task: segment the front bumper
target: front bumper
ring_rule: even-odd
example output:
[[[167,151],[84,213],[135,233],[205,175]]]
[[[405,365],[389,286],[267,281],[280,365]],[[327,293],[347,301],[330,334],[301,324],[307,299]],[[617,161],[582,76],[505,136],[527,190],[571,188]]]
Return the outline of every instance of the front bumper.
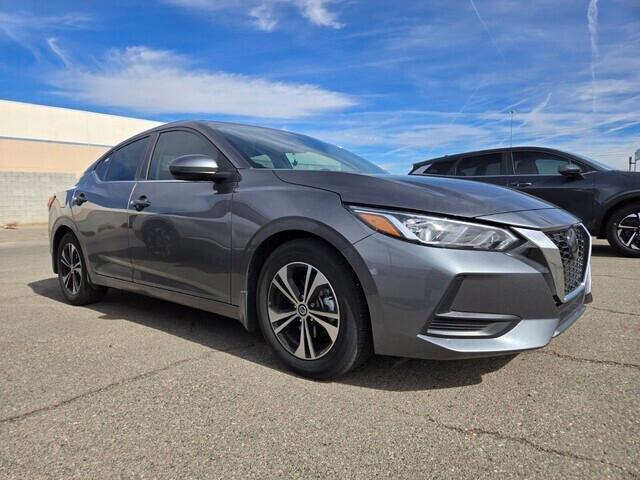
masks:
[[[363,285],[369,306],[375,350],[377,354],[429,359],[457,359],[508,354],[542,347],[573,324],[585,311],[585,297],[590,294],[590,272],[587,259],[587,270],[582,284],[568,295],[556,295],[557,271],[553,271],[538,246],[528,241],[514,251],[506,253],[435,248],[401,241],[377,233],[355,243],[353,253],[359,256],[367,267]]]

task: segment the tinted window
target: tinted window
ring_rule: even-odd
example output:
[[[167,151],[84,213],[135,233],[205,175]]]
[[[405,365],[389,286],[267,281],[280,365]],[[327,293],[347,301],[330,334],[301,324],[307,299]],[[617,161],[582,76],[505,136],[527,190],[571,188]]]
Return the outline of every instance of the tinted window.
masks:
[[[541,152],[513,151],[514,170],[516,175],[550,175],[559,174],[558,169],[570,162],[567,159],[550,153]]]
[[[339,171],[369,173],[386,173],[385,171],[360,157],[339,147],[306,136],[279,130],[230,124],[221,124],[213,123],[212,127],[222,134],[249,163],[254,168],[264,168]]]
[[[455,160],[448,160],[450,161],[437,162],[430,165],[421,173],[436,175],[446,175],[452,173],[452,168],[455,163]]]
[[[95,169],[96,174],[101,180],[105,181],[110,163],[110,161],[111,157],[107,157],[100,162]]]
[[[209,141],[197,134],[184,131],[171,131],[160,134],[153,153],[148,175],[148,180],[165,180],[174,179],[170,172],[169,167],[173,160],[180,156],[194,154],[206,155],[214,159],[218,157],[216,149]]]
[[[459,162],[457,168],[457,176],[495,176],[501,174],[502,153],[496,153],[494,154],[489,154],[466,157]]]
[[[96,172],[100,178],[109,181],[130,181],[134,180],[139,162],[143,159],[146,150],[149,136],[129,144],[117,150],[113,153],[109,157],[99,164]],[[103,169],[107,170],[104,173]]]

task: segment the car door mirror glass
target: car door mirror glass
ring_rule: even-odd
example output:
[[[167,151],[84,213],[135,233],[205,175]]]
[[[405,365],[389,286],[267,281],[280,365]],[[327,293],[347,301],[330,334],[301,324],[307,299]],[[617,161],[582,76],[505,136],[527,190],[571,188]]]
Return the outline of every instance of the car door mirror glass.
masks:
[[[205,181],[214,181],[220,177],[220,173],[218,163],[212,158],[206,155],[194,154],[177,157],[170,165],[169,169],[173,177],[180,180]]]

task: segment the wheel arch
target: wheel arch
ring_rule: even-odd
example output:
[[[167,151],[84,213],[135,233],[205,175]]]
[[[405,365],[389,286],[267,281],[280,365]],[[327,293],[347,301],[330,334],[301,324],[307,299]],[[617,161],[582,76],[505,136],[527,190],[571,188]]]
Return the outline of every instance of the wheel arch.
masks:
[[[330,227],[313,220],[304,218],[285,219],[263,229],[254,236],[247,249],[250,252],[246,266],[243,270],[244,274],[244,287],[241,293],[242,297],[240,312],[240,320],[248,331],[257,331],[257,285],[260,272],[270,254],[281,245],[289,241],[299,239],[311,239],[320,241],[337,253],[351,269],[358,281],[358,287],[365,300],[367,312],[370,319],[371,307],[367,293],[375,286],[363,261],[348,240],[339,233]]]
[[[627,193],[608,202],[603,209],[604,212],[601,216],[598,224],[597,233],[599,238],[606,238],[606,231],[609,220],[616,210],[632,203],[640,203],[640,191],[627,192]]]
[[[63,236],[67,233],[73,233],[78,239],[78,236],[74,226],[71,221],[63,217],[58,220],[54,226],[52,230],[51,243],[51,248],[52,268],[54,273],[58,273],[56,258],[56,253],[58,249],[59,243]]]

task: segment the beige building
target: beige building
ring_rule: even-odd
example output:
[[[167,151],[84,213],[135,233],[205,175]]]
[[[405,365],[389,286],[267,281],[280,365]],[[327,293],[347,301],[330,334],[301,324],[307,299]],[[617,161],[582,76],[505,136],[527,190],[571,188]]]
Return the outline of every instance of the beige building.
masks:
[[[0,100],[0,203],[0,225],[11,223],[28,223],[47,222],[46,201],[51,193],[69,187],[83,170],[110,147],[135,134],[161,124],[158,122],[55,107]]]

